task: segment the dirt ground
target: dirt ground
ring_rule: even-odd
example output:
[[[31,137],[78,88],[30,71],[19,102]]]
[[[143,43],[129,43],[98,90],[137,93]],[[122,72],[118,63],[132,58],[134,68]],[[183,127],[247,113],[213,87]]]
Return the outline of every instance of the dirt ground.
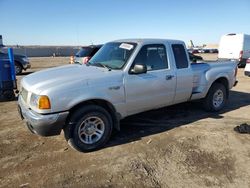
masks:
[[[0,187],[115,187],[220,187],[233,187],[246,188],[250,187],[250,135],[236,133],[232,128],[243,123],[250,123],[250,77],[244,76],[244,72],[241,68],[238,72],[239,83],[231,92],[227,107],[221,112],[216,114],[204,112],[198,102],[180,104],[173,106],[140,114],[122,121],[121,131],[113,135],[110,142],[101,150],[89,153],[82,153],[74,151],[67,145],[62,132],[60,136],[52,137],[41,137],[30,133],[17,113],[17,101],[0,102]],[[18,81],[24,76],[30,73],[41,69],[69,63],[69,58],[61,58],[30,58],[33,69],[17,77]],[[205,59],[216,59],[215,55],[204,55]]]

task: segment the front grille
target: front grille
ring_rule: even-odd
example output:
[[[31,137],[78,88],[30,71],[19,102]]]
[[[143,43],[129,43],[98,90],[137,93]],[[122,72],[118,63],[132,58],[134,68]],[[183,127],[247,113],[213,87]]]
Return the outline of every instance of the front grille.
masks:
[[[28,92],[25,88],[22,88],[21,93],[21,95],[24,101],[27,102]]]

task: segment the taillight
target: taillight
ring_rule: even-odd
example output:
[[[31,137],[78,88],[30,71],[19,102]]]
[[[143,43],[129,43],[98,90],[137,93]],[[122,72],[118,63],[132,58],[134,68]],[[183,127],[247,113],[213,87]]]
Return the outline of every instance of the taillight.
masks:
[[[239,61],[242,61],[243,51],[240,51],[239,57]]]

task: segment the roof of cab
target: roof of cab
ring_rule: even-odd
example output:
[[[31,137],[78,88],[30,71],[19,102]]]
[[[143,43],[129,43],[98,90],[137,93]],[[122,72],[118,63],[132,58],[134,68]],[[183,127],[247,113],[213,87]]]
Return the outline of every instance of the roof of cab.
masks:
[[[180,40],[165,39],[161,39],[145,38],[140,38],[136,39],[121,39],[113,41],[114,42],[128,42],[141,44],[146,43],[160,43],[164,42],[175,43],[184,43],[184,42]]]
[[[82,46],[79,48],[100,48],[104,45],[103,44],[99,44],[97,45],[92,45]]]

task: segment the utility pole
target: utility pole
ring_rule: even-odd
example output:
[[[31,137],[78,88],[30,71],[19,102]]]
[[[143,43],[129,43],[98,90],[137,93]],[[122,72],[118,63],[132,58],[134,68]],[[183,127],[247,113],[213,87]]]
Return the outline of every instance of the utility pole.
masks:
[[[2,39],[2,35],[0,35],[0,47],[4,47]]]

